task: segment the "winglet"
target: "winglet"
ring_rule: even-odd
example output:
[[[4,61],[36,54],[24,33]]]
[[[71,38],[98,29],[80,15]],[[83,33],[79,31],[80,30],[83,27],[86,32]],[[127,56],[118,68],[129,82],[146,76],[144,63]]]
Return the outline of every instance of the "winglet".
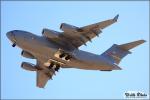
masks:
[[[113,21],[117,21],[118,20],[119,14],[117,14],[113,19]]]

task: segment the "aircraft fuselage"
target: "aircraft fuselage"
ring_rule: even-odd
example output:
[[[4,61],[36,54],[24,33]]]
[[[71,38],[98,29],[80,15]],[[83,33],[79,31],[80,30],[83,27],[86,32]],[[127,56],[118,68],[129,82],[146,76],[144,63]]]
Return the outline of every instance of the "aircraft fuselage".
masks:
[[[47,62],[50,60],[53,60],[57,62],[62,64],[63,66],[60,67],[65,68],[77,68],[81,69],[96,70],[110,70],[114,69],[114,66],[109,61],[105,60],[105,58],[99,55],[94,54],[77,49],[73,51],[66,51],[61,48],[61,45],[57,44],[56,42],[52,40],[52,41],[48,39],[47,38],[42,36],[38,36],[28,32],[16,30],[8,33],[9,34],[13,34],[14,36],[14,40],[10,39],[13,43],[15,42],[17,46],[33,55],[37,60],[41,60],[41,61],[46,63]],[[71,56],[72,56],[70,60],[69,61],[65,60],[59,58],[54,56],[57,51],[58,51],[61,50],[67,53]],[[93,66],[95,67],[92,67]]]

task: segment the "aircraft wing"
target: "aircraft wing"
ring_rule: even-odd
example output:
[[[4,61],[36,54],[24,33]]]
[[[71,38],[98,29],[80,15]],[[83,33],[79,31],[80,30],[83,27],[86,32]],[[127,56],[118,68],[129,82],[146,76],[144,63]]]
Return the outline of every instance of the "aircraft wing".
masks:
[[[49,79],[50,79],[46,74],[40,71],[37,71],[37,87],[44,88],[44,87]]]
[[[48,80],[52,78],[53,74],[52,72],[50,72],[50,69],[49,72],[46,69],[42,69],[46,67],[44,65],[43,66],[41,62],[37,61],[37,67],[39,70],[37,71],[37,79],[36,79],[36,85],[37,85],[37,87],[39,87],[39,88],[44,88]],[[42,67],[44,67],[42,68]]]
[[[120,15],[116,15],[113,19],[111,19],[100,22],[93,24],[82,27],[81,26],[82,29],[87,31],[94,30],[99,30],[103,29],[108,26],[116,22],[117,22],[117,20],[119,16]]]
[[[73,45],[73,46],[77,48],[84,44],[85,46],[86,44],[86,42],[91,41],[91,38],[92,40],[95,36],[99,36],[99,34],[103,31],[101,30],[112,24],[116,22],[117,22],[117,20],[119,16],[120,15],[116,15],[113,19],[111,19],[100,22],[93,24],[78,28],[77,31],[78,32],[63,33],[64,37],[66,37],[66,41],[67,41]]]

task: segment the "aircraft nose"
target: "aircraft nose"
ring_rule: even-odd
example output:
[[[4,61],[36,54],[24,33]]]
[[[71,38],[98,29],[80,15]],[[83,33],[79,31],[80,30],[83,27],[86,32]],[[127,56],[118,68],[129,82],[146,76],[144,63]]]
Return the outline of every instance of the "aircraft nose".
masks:
[[[15,36],[13,32],[14,31],[11,31],[6,33],[7,38],[13,42],[15,42]]]
[[[7,32],[6,36],[7,36],[8,39],[10,39],[12,34],[11,32]]]
[[[15,33],[14,35],[13,31],[9,31],[11,32],[7,32],[6,35],[9,40],[11,40],[12,44],[13,42],[12,47],[13,47],[17,46],[16,45]]]

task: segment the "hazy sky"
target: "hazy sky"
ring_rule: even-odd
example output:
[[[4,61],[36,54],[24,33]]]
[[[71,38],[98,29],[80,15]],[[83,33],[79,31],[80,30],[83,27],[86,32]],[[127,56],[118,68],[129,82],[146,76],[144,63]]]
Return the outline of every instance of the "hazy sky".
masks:
[[[3,99],[29,99],[27,98],[34,99],[79,99],[93,99],[91,98],[100,99],[107,99],[111,98],[118,99],[124,98],[124,93],[127,91],[141,91],[145,93],[149,94],[149,9],[149,5],[148,1],[143,2],[139,1],[132,2],[128,1],[120,2],[122,1],[106,1],[108,2],[100,1],[65,1],[59,2],[49,1],[51,2],[43,1],[45,2],[39,1],[35,2],[31,1],[27,2],[23,2],[13,1],[14,2],[3,1],[1,5],[1,95]],[[91,71],[75,69],[61,69],[53,78],[50,82],[49,80],[44,90],[36,87],[36,76],[35,72],[30,72],[23,70],[20,66],[23,61],[35,63],[35,60],[30,60],[21,56],[21,49],[17,47],[12,49],[11,43],[6,36],[6,32],[16,29],[21,30],[25,30],[31,32],[35,34],[40,35],[43,28],[47,28],[52,29],[59,31],[59,25],[63,22],[78,26],[82,26],[105,20],[111,18],[113,18],[116,14],[120,14],[118,22],[107,28],[103,30],[103,32],[99,38],[94,38],[92,43],[88,42],[87,47],[85,46],[80,47],[80,49],[91,52],[96,54],[100,54],[102,53],[115,43],[117,44],[121,44],[133,41],[140,39],[145,39],[147,42],[132,50],[133,53],[124,58],[120,64],[120,65],[123,70],[108,72],[95,71]]]

